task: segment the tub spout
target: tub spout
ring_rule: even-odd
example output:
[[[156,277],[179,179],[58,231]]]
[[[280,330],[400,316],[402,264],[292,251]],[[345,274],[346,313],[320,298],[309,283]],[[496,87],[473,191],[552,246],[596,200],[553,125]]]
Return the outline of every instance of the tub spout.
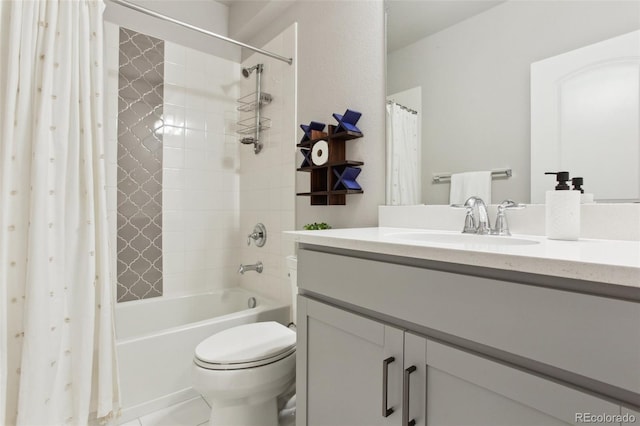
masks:
[[[243,274],[248,271],[255,271],[259,273],[262,273],[263,269],[263,265],[261,261],[259,261],[255,264],[251,265],[246,265],[242,264],[239,266],[238,273]]]

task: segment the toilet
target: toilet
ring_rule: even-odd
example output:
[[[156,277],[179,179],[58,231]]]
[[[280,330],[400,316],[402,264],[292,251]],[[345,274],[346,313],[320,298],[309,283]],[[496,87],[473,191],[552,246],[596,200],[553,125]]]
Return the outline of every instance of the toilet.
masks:
[[[212,408],[209,421],[209,426],[278,426],[278,397],[295,384],[296,334],[292,329],[276,322],[258,322],[234,327],[224,330],[205,339],[195,348],[194,363],[192,368],[193,388],[204,396],[209,402]],[[294,320],[297,289],[296,281],[296,257],[290,256],[287,260],[293,298],[292,312]]]

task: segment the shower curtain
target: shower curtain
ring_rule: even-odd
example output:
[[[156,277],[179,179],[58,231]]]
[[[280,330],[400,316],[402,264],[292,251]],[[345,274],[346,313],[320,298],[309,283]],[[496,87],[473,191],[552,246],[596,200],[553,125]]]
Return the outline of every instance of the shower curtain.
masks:
[[[103,144],[103,2],[86,0],[60,1],[48,0],[0,1],[0,195],[0,423],[26,425],[86,424],[90,414],[106,421],[118,413],[118,392],[113,315],[112,277],[109,260]]]
[[[421,184],[420,179],[420,152],[417,132],[418,116],[395,103],[386,103],[386,168],[387,172],[386,181],[386,201],[388,205],[414,205],[420,203]]]

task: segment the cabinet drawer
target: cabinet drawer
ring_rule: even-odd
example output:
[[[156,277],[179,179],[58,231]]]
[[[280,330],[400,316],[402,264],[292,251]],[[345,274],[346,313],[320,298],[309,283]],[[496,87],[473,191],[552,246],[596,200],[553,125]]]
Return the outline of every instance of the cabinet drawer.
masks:
[[[546,364],[640,394],[640,303],[619,300],[492,279],[471,276],[299,249],[298,284],[300,288],[457,337],[475,342]]]

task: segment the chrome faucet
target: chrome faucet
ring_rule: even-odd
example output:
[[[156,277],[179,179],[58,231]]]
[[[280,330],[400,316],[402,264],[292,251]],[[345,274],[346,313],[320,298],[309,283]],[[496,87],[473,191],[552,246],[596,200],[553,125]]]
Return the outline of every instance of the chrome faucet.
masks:
[[[467,209],[467,215],[465,219],[465,226],[462,233],[472,233],[484,235],[491,234],[491,229],[489,217],[486,205],[484,201],[479,197],[473,196],[467,199],[463,207]]]
[[[494,229],[491,228],[489,216],[486,204],[480,197],[472,196],[465,201],[464,205],[451,205],[455,208],[466,208],[465,224],[462,232],[483,235],[500,235],[507,236],[511,235],[508,226],[506,214],[506,209],[520,209],[525,207],[525,205],[516,203],[512,200],[508,199],[498,205],[498,210]]]
[[[251,271],[255,271],[259,273],[262,273],[263,269],[263,265],[261,261],[259,261],[255,264],[251,265],[247,265],[241,264],[239,267],[238,271],[240,274],[244,274],[246,272]]]

